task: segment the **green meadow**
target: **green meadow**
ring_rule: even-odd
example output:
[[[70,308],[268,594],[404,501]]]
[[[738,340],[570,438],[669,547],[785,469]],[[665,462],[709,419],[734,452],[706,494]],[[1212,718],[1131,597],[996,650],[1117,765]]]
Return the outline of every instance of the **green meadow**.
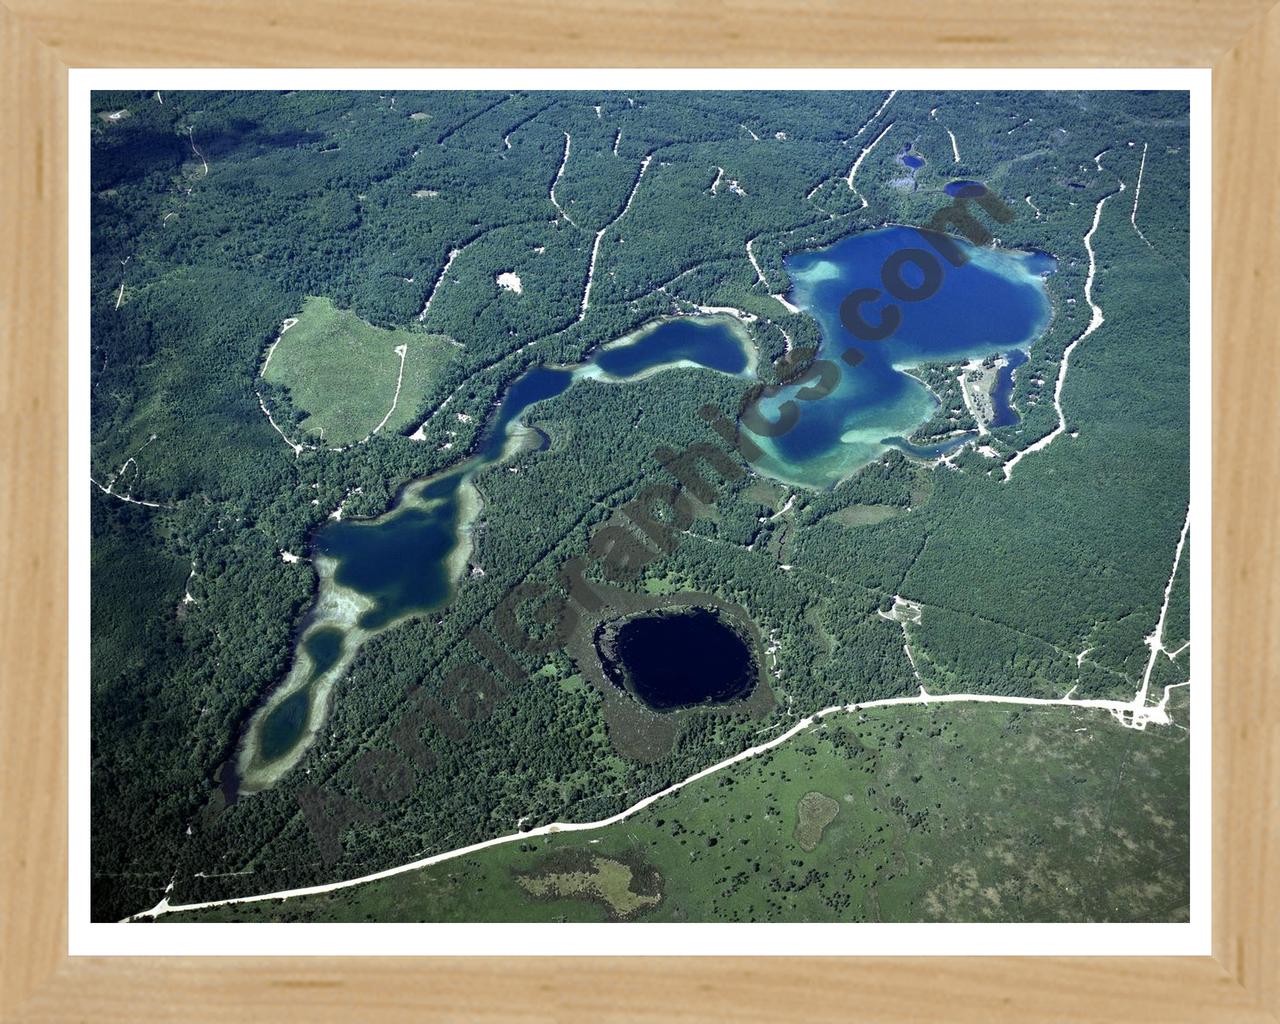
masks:
[[[447,338],[410,329],[383,329],[366,322],[350,310],[338,309],[328,297],[307,297],[295,324],[282,334],[263,372],[263,380],[287,389],[289,403],[302,417],[298,423],[300,440],[338,445],[356,443],[369,435],[396,405],[379,432],[396,433],[413,424],[441,371],[456,350]],[[407,346],[398,398],[396,393],[401,361],[396,348]]]
[[[1185,921],[1188,911],[1188,733],[1181,729],[1140,731],[1123,728],[1106,713],[1073,708],[1013,708],[978,705],[873,709],[858,716],[838,716],[763,755],[706,778],[619,824],[593,831],[529,838],[414,872],[320,896],[231,906],[160,918],[168,921],[852,921]],[[1170,709],[1179,724],[1187,722],[1186,690],[1175,690]]]

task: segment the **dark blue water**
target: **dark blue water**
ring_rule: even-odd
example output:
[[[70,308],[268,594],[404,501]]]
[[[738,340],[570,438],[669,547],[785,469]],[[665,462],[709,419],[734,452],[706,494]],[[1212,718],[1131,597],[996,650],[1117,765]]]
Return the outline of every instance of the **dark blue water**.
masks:
[[[656,327],[641,332],[636,339],[600,349],[585,368],[552,367],[536,366],[528,370],[509,387],[496,415],[486,427],[479,452],[483,459],[492,461],[499,457],[508,437],[509,428],[533,405],[564,393],[587,370],[597,368],[610,378],[621,379],[630,378],[661,366],[689,364],[736,375],[746,372],[750,363],[744,344],[725,317],[703,319],[681,317],[662,322]]]
[[[1014,371],[1028,361],[1028,353],[1018,348],[1006,354],[1007,363],[998,372],[996,381],[991,394],[992,399],[993,417],[989,425],[992,428],[1013,425],[1019,421],[1018,413],[1010,406],[1015,382]]]
[[[901,159],[904,164],[910,168],[917,169],[924,166],[925,160],[920,156],[912,154],[904,154]]]
[[[314,554],[335,558],[334,580],[339,586],[359,592],[375,602],[357,619],[357,626],[370,631],[381,629],[408,611],[436,607],[450,596],[452,582],[446,561],[458,542],[460,503],[458,493],[465,474],[456,470],[425,485],[410,485],[416,503],[402,501],[388,516],[375,521],[345,520],[324,527],[315,537]]]
[[[295,744],[305,729],[310,711],[315,678],[332,668],[340,656],[343,640],[343,631],[334,627],[321,627],[310,632],[303,642],[303,648],[310,657],[312,664],[308,684],[288,697],[274,708],[263,721],[260,734],[260,751],[264,760],[273,760],[287,753]]]
[[[649,708],[660,711],[737,700],[749,695],[759,673],[748,643],[715,612],[700,607],[634,617],[621,625],[612,639],[609,652],[600,651],[606,674],[618,685],[629,689]]]
[[[756,466],[779,479],[817,486],[833,484],[879,456],[890,443],[885,439],[909,437],[932,413],[936,401],[919,381],[898,369],[926,362],[950,362],[1029,347],[1048,325],[1051,309],[1042,278],[1054,265],[1046,254],[979,248],[957,240],[968,261],[958,268],[937,257],[944,269],[941,284],[931,297],[913,303],[886,298],[880,272],[887,258],[904,249],[931,251],[928,243],[912,228],[894,227],[854,235],[824,250],[793,255],[784,263],[794,285],[789,299],[815,317],[822,333],[820,356],[837,364],[842,374],[834,392],[812,401],[797,400],[796,385],[760,402],[760,410],[769,420],[778,420],[784,401],[793,400],[800,416],[794,427],[775,438],[757,438],[767,455]],[[876,323],[891,302],[901,314],[901,323],[887,339],[871,342],[859,340],[840,323],[840,304],[854,289],[879,288],[882,296],[861,308],[866,321]],[[862,353],[862,361],[852,368],[840,358],[850,348]],[[909,267],[903,275],[909,285],[919,285],[922,276]]]
[[[481,458],[493,460],[499,457],[507,439],[509,427],[529,408],[538,402],[558,396],[568,389],[574,381],[574,373],[572,369],[536,366],[527,371],[513,383],[501,403],[497,414],[486,428],[480,451]]]
[[[659,365],[688,362],[730,374],[742,374],[749,368],[748,356],[740,341],[723,319],[709,320],[679,318],[665,323],[631,343],[604,348],[596,356],[593,363],[608,374],[620,378],[633,376]]]
[[[956,180],[947,183],[944,187],[946,194],[953,196],[971,196],[975,197],[982,194],[985,190],[983,183],[970,180]]]
[[[312,688],[308,685],[283,700],[264,719],[259,734],[259,751],[263,760],[272,761],[288,753],[300,739],[306,727],[310,711]]]
[[[313,555],[334,559],[333,583],[371,602],[353,624],[367,634],[383,629],[404,616],[439,608],[452,598],[457,564],[452,560],[462,540],[465,484],[479,471],[500,461],[514,425],[535,404],[563,394],[581,377],[598,376],[619,380],[672,364],[691,364],[731,374],[744,374],[752,363],[737,325],[723,316],[708,319],[676,318],[639,333],[632,341],[603,348],[584,368],[533,366],[512,383],[483,432],[475,456],[437,477],[408,484],[390,511],[374,520],[344,520],[324,526],[313,538]],[[261,765],[295,753],[311,715],[315,679],[338,663],[347,633],[335,626],[317,625],[305,635],[300,647],[311,659],[306,684],[276,705],[261,721],[254,764]],[[363,636],[351,636],[348,644],[362,643]],[[539,435],[540,447],[546,447],[546,435]]]

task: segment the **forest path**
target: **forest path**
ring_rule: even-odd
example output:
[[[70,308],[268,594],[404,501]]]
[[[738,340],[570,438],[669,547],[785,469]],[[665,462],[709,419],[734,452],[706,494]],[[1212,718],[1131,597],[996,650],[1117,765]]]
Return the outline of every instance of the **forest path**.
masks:
[[[1149,247],[1154,248],[1136,223],[1136,215],[1140,198],[1148,148],[1148,143],[1144,142],[1138,178],[1135,188],[1134,200],[1131,212],[1131,224],[1139,236]]]
[[[1064,350],[1054,393],[1054,402],[1059,422],[1052,431],[1026,448],[1019,450],[1004,466],[1004,480],[1009,480],[1018,462],[1027,455],[1044,449],[1066,430],[1065,417],[1062,406],[1062,391],[1067,375],[1071,354],[1078,344],[1097,330],[1104,322],[1103,310],[1093,301],[1092,290],[1096,272],[1096,254],[1092,243],[1093,237],[1099,226],[1103,208],[1107,200],[1125,190],[1124,182],[1120,180],[1118,189],[1100,198],[1096,206],[1092,226],[1083,239],[1089,258],[1089,269],[1084,289],[1084,295],[1091,311],[1091,322]],[[1100,162],[1101,153],[1094,158]]]
[[[433,300],[437,292],[454,261],[462,252],[462,248],[455,248],[450,250],[445,262],[427,295],[422,309],[418,315],[419,322],[425,320]]]
[[[867,119],[854,135],[855,139],[859,137],[884,111],[897,94],[898,90],[891,90],[879,108]]]
[[[158,434],[152,433],[133,455],[128,457],[108,483],[104,485],[91,475],[89,480],[105,494],[127,503],[152,508],[172,508],[172,506],[157,502],[133,498],[131,484],[129,494],[121,494],[116,492],[115,488],[122,480],[126,471],[131,464],[135,469],[130,481],[136,481],[140,472],[136,457],[158,438]]]
[[[290,317],[284,320],[278,335],[274,342],[269,346],[259,374],[260,378],[264,376],[275,350],[283,336],[287,331],[298,323],[298,318]]]
[[[188,130],[189,136],[189,141],[194,154],[201,159],[203,167],[203,177],[207,177],[209,171],[209,167],[206,159],[203,154],[194,143],[193,128],[189,126]]]
[[[402,344],[394,348],[394,353],[399,356],[400,361],[397,382],[391,406],[380,422],[360,443],[366,443],[383,428],[396,409],[403,379],[403,374],[407,352],[407,344]]]
[[[121,923],[154,919],[166,914],[201,910],[215,907],[324,894],[396,876],[476,853],[489,848],[553,834],[597,830],[626,820],[663,798],[726,768],[774,749],[831,715],[863,712],[879,708],[956,703],[989,703],[1010,705],[1074,707],[1109,711],[1124,727],[1144,730],[1147,724],[1171,725],[1167,709],[1170,690],[1185,683],[1166,686],[1163,698],[1158,705],[1099,699],[1041,699],[998,695],[952,694],[930,695],[922,685],[918,695],[827,707],[806,717],[778,736],[715,763],[607,818],[589,822],[558,822],[500,836],[355,878],[342,881],[267,893],[187,904],[171,905],[167,892],[156,906],[125,919]]]
[[[1176,654],[1164,647],[1164,628],[1174,583],[1189,532],[1191,510],[1188,508],[1176,548],[1171,571],[1164,590],[1162,607],[1154,631],[1143,640],[1150,649],[1150,654],[1135,701],[1145,704],[1149,688],[1151,676],[1159,654],[1164,653],[1172,660],[1189,645],[1190,640],[1179,649]]]
[[[582,320],[590,306],[590,297],[594,282],[596,266],[601,242],[606,232],[620,221],[630,208],[653,158],[653,154],[649,153],[643,158],[637,177],[625,204],[615,218],[609,222],[596,233],[588,271],[588,275],[580,308],[578,322]]]
[[[746,254],[755,272],[758,282],[767,289],[768,285],[762,269],[753,251],[752,247],[756,239],[755,235],[746,241]]]
[[[853,163],[845,180],[849,189],[857,195],[864,210],[869,205],[867,200],[855,186],[854,181],[857,171],[864,160],[881,140],[893,127],[895,123],[891,122],[860,153]]]
[[[313,447],[293,440],[288,437],[274,419],[261,394],[257,394],[261,409],[271,425],[293,451],[296,459],[305,450]]]
[[[578,227],[568,212],[558,201],[555,194],[555,190],[563,175],[571,152],[571,137],[568,132],[564,132],[565,143],[561,162],[549,190],[549,197],[551,202],[560,215],[572,226]]]
[[[90,481],[103,492],[123,502],[151,508],[172,508],[173,506],[165,505],[161,503],[152,501],[148,501],[114,493],[109,487],[102,484],[90,475]]]

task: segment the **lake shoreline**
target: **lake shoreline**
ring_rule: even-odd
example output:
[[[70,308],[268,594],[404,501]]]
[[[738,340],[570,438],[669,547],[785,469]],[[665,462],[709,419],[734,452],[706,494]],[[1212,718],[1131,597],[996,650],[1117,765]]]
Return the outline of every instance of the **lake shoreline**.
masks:
[[[337,684],[344,678],[364,642],[382,632],[450,605],[455,599],[474,551],[474,532],[486,504],[475,478],[503,464],[527,448],[534,430],[521,420],[528,408],[590,378],[607,384],[636,382],[673,368],[700,368],[745,377],[756,373],[759,352],[740,318],[717,311],[712,314],[675,314],[661,317],[598,347],[590,360],[563,366],[531,367],[505,388],[504,395],[490,412],[490,424],[480,431],[476,445],[461,461],[426,477],[412,479],[399,488],[387,509],[377,515],[322,523],[308,538],[307,550],[318,576],[311,604],[294,635],[292,662],[283,680],[268,690],[241,726],[229,763],[240,796],[267,790],[301,762],[328,718]],[[332,541],[335,529],[363,531],[388,528],[409,514],[438,508],[448,511],[453,543],[437,563],[443,567],[443,591],[437,599],[365,625],[360,621],[378,611],[379,600],[339,581],[341,558],[325,551],[326,536]],[[663,360],[633,373],[619,375],[597,367],[601,356],[636,348],[669,324],[697,321],[697,327],[716,326],[729,330],[740,353],[742,368],[735,370],[720,369],[685,359]],[[305,721],[296,737],[278,756],[262,757],[262,735],[286,703],[306,689],[311,691]],[[538,370],[565,375],[560,391],[535,397],[503,419],[505,403],[519,383]],[[335,628],[343,632],[340,653],[333,666],[315,676],[307,644],[320,629]]]
[[[786,435],[757,439],[767,454],[754,467],[763,475],[792,486],[821,490],[836,488],[892,447],[929,462],[938,457],[906,442],[935,412],[937,397],[910,371],[926,364],[968,363],[995,353],[1029,352],[1050,330],[1056,310],[1046,281],[1059,265],[1056,256],[1037,248],[1016,249],[977,245],[954,239],[968,257],[959,267],[942,264],[942,278],[927,296],[915,302],[890,300],[878,288],[865,306],[869,326],[893,306],[899,321],[885,339],[852,344],[864,357],[851,369],[844,368],[838,355],[854,338],[842,322],[842,300],[878,276],[879,270],[904,251],[928,252],[918,227],[892,223],[872,230],[854,232],[824,246],[793,252],[783,260],[791,285],[787,298],[818,323],[822,340],[818,355],[840,366],[841,378],[835,389],[821,400],[799,406],[801,417]],[[760,403],[767,418],[777,420],[782,404],[795,398],[796,386],[789,386]],[[924,272],[909,261],[906,285],[917,288]]]

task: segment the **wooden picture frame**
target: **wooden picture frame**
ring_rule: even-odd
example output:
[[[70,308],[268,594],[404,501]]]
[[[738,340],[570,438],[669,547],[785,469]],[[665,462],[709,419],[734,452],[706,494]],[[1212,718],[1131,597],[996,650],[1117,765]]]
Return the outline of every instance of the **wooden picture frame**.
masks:
[[[664,0],[628,10],[562,0],[538,8],[438,1],[415,6],[381,0],[355,7],[329,0],[281,7],[233,0],[212,7],[151,0],[121,6],[70,0],[5,0],[0,12],[4,168],[0,364],[0,644],[3,771],[0,775],[0,1009],[4,1020],[275,1019],[628,1020],[881,1020],[1280,1021],[1280,715],[1277,610],[1280,606],[1280,489],[1280,362],[1258,348],[1274,338],[1280,303],[1270,270],[1280,262],[1275,102],[1280,90],[1280,9],[1267,0],[1129,5],[1089,0],[1071,6],[904,3],[893,8],[820,0],[797,9],[739,4],[699,10]],[[1213,67],[1214,501],[1214,682],[1213,956],[1196,958],[567,959],[97,958],[67,956],[67,81],[72,66],[281,66],[1143,66]]]

